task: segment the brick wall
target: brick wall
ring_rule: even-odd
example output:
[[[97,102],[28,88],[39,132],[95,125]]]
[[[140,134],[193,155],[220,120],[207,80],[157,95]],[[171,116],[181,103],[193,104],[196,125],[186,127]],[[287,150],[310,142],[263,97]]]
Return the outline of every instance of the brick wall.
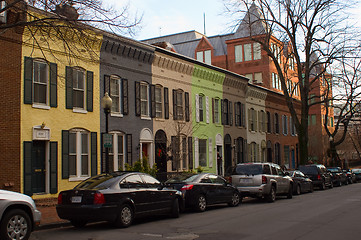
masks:
[[[20,168],[21,159],[20,158],[20,125],[21,83],[21,37],[22,37],[20,29],[11,29],[0,34],[0,43],[1,47],[0,56],[0,137],[0,188],[19,192],[21,191]],[[9,21],[16,16],[10,12],[8,16]]]

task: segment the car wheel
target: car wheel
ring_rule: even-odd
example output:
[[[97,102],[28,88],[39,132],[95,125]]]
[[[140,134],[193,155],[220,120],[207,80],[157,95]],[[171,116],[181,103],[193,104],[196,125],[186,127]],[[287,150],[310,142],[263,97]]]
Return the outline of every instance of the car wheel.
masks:
[[[234,192],[232,196],[231,202],[227,204],[232,207],[238,206],[241,200],[240,201],[240,196],[238,192]]]
[[[207,204],[206,199],[204,195],[199,195],[197,199],[196,205],[195,207],[197,211],[202,212],[206,210],[206,208]]]
[[[293,195],[293,185],[291,184],[290,183],[288,192],[287,197],[288,199],[292,199]]]
[[[320,188],[321,190],[325,190],[326,186],[324,180],[321,184]]]
[[[301,188],[300,184],[297,184],[296,193],[296,195],[300,195],[301,193]]]
[[[178,218],[180,214],[179,204],[179,200],[176,198],[175,200],[174,198],[174,202],[173,200],[170,216],[173,218]]]
[[[130,226],[132,223],[134,217],[134,213],[131,207],[127,204],[121,206],[120,211],[117,219],[115,223],[116,228],[117,227],[121,227],[125,228]]]
[[[341,185],[342,187],[342,182],[340,180],[338,183],[339,188]]]
[[[70,219],[71,224],[76,228],[80,228],[84,227],[87,223],[87,221],[83,220],[76,219],[72,219],[71,221]]]
[[[13,209],[6,213],[2,220],[0,230],[0,238],[4,240],[10,240],[19,239],[26,240],[29,238],[31,231],[32,227],[32,223],[30,218],[28,214],[24,211],[20,209]]]
[[[349,184],[347,179],[344,184],[347,185]]]
[[[329,188],[333,188],[334,186],[333,181],[331,181]]]
[[[271,203],[275,201],[276,199],[276,190],[274,186],[272,186],[270,192],[266,197],[266,200]]]

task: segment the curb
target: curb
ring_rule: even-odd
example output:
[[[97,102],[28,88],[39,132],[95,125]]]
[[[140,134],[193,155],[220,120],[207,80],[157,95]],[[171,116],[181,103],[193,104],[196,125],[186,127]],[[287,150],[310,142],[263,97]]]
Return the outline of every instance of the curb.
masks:
[[[40,224],[40,225],[35,227],[34,230],[35,231],[47,230],[49,229],[60,228],[65,227],[72,226],[70,222],[56,222],[54,223],[44,224]]]

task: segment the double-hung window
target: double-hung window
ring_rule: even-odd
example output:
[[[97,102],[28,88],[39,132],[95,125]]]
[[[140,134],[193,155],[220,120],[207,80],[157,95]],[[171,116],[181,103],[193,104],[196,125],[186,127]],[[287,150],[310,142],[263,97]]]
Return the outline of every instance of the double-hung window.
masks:
[[[214,122],[216,123],[220,123],[219,118],[219,99],[214,99]]]
[[[199,139],[199,165],[203,167],[206,167],[207,165],[207,139]]]
[[[122,88],[121,80],[119,77],[115,76],[111,76],[110,79],[110,96],[112,100],[112,105],[111,112],[116,114],[120,114],[122,113],[122,109],[121,94],[122,91],[121,86]]]
[[[89,145],[89,132],[82,130],[73,130],[69,132],[69,173],[70,177],[88,177],[89,175],[90,162]]]
[[[86,97],[85,90],[85,71],[81,69],[74,68],[73,71],[73,107],[75,108],[84,109],[85,107],[85,95]]]
[[[34,94],[33,98],[33,102],[36,104],[41,104],[48,105],[47,101],[48,97],[48,77],[49,75],[48,64],[44,62],[35,60],[33,66],[34,73],[33,82]]]
[[[157,85],[155,88],[155,105],[156,111],[155,109],[156,117],[157,118],[162,118],[163,116],[163,110],[162,112],[163,107],[162,96],[162,87]]]
[[[204,99],[203,95],[199,95],[199,99],[198,97],[199,101],[199,121],[202,122],[204,121],[204,114],[203,101],[204,103],[203,97]]]
[[[181,91],[177,91],[176,94],[176,112],[177,118],[175,119],[179,120],[183,120],[183,92]]]
[[[123,170],[124,170],[124,165],[125,161],[124,160],[124,134],[123,134],[119,132],[114,132],[116,133],[112,133],[113,137],[113,144],[112,148],[109,148],[109,154],[111,158],[113,158],[114,167],[114,171]]]
[[[149,117],[149,103],[148,101],[149,97],[149,93],[148,84],[142,83],[140,85],[140,91],[141,109],[141,116]]]
[[[200,51],[196,52],[196,58],[197,60],[205,63],[210,65],[211,63],[211,50],[207,50],[205,51]]]

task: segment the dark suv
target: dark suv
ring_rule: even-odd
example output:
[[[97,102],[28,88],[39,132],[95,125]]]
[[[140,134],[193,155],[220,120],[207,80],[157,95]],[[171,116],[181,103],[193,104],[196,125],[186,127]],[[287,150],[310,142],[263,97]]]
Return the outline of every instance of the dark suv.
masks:
[[[332,176],[330,172],[328,171],[324,165],[320,164],[313,164],[309,165],[301,165],[297,168],[305,174],[313,181],[313,185],[320,188],[323,191],[326,187],[333,188]]]

